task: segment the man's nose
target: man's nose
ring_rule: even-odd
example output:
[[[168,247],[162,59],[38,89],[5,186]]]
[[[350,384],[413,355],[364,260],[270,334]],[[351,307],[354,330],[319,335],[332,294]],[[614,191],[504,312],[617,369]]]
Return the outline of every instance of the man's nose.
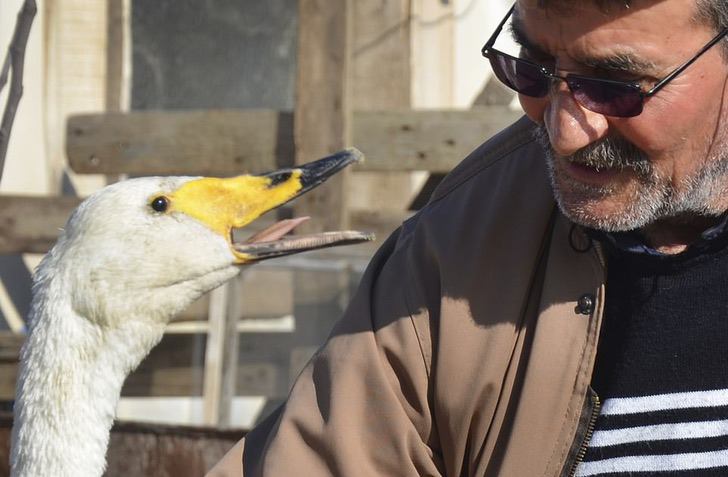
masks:
[[[577,103],[565,82],[560,81],[554,85],[549,97],[549,101],[544,112],[544,122],[554,151],[561,156],[571,155],[590,144],[603,138],[607,135],[609,125],[605,116],[587,109]]]

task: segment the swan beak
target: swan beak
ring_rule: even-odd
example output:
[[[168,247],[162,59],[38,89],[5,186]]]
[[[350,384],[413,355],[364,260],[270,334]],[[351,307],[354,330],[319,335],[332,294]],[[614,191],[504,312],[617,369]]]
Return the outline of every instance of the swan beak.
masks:
[[[224,237],[228,242],[238,265],[315,249],[358,243],[375,239],[372,234],[353,231],[340,231],[301,236],[283,237],[308,217],[281,221],[242,242],[234,242],[232,231],[247,225],[265,213],[287,203],[323,183],[329,178],[349,165],[363,160],[363,154],[353,147],[296,168],[287,168],[260,175],[243,175],[231,178],[205,178],[189,181],[168,196],[171,212],[181,212],[193,217]]]

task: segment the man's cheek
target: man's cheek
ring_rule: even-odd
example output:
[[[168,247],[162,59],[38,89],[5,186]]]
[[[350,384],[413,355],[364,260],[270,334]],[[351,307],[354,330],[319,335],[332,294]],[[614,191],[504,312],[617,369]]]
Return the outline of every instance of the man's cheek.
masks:
[[[522,108],[527,116],[534,122],[541,125],[544,123],[544,114],[547,104],[547,98],[535,98],[519,94],[518,98]]]

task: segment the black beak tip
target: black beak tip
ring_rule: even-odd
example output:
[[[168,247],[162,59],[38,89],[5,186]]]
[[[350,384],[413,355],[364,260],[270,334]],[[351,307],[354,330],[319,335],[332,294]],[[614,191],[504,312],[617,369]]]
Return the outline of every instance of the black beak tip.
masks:
[[[307,191],[319,185],[338,172],[351,164],[363,161],[365,156],[362,152],[355,148],[351,147],[337,152],[329,156],[302,165],[295,169],[283,169],[267,173],[261,175],[267,177],[271,180],[269,187],[274,187],[289,180],[292,174],[296,169],[301,171],[300,182],[301,180],[302,189],[299,194]]]
[[[364,160],[364,154],[354,147],[345,149],[323,158],[300,166],[302,173],[300,178],[303,188],[308,189],[318,185],[349,165]]]

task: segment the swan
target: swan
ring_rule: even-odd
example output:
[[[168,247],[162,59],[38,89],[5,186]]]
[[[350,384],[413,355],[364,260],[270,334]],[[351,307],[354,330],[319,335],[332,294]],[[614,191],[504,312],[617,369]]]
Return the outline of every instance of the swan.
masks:
[[[360,232],[334,232],[305,236],[283,236],[306,218],[281,221],[241,243],[233,239],[232,230],[247,225],[262,214],[300,196],[346,166],[363,158],[357,150],[349,149],[305,165],[261,175],[244,175],[227,179],[190,177],[150,177],[133,179],[113,184],[90,196],[72,213],[56,244],[43,259],[35,273],[27,337],[21,350],[12,435],[11,468],[12,477],[98,477],[104,472],[109,435],[124,379],[159,342],[170,319],[196,299],[238,274],[241,265],[311,249],[370,240],[374,237]]]

